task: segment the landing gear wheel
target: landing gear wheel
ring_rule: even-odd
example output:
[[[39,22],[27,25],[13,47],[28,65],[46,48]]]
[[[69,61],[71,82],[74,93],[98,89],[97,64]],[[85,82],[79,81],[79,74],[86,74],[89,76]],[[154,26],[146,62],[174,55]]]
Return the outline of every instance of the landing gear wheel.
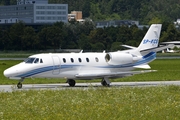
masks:
[[[20,81],[17,85],[18,89],[21,89],[22,87],[22,83]]]
[[[102,80],[101,83],[103,86],[107,86],[107,84],[105,80]]]
[[[76,83],[75,80],[71,79],[69,79],[68,82],[69,86],[74,87]]]
[[[101,82],[102,86],[110,87],[110,84],[107,83],[105,79],[101,79],[103,80]]]

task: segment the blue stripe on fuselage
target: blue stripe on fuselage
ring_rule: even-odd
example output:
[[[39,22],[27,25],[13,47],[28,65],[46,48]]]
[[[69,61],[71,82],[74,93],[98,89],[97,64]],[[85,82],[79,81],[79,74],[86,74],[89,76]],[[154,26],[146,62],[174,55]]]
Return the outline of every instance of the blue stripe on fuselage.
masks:
[[[31,76],[45,72],[46,72],[59,69],[59,68],[62,69],[71,68],[79,66],[80,65],[63,65],[59,67],[59,65],[55,66],[51,66],[39,68],[32,70],[29,71],[25,73],[21,74],[15,77],[22,77],[23,78]]]

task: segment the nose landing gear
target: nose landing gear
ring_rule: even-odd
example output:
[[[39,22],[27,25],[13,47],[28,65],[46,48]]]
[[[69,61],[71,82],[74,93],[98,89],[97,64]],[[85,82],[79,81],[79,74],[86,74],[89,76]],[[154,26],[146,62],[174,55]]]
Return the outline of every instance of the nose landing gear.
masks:
[[[19,89],[23,88],[22,87],[22,82],[25,80],[23,79],[22,79],[18,82],[17,87]]]
[[[21,89],[22,87],[22,83],[20,82],[19,81],[17,85],[18,89]]]

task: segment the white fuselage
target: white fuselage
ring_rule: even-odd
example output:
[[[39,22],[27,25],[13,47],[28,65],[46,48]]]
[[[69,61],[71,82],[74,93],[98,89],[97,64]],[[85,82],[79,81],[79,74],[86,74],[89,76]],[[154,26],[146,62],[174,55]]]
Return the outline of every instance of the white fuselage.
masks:
[[[25,62],[25,61],[10,68],[4,71],[4,75],[10,78],[17,78],[17,79],[30,77],[47,78],[61,78],[76,79],[76,77],[74,77],[80,73],[83,74],[89,74],[93,73],[100,74],[104,73],[103,74],[107,73],[108,74],[114,72],[127,71],[132,70],[134,69],[133,64],[135,62],[131,63],[126,63],[126,61],[129,61],[125,56],[121,58],[124,61],[120,61],[123,63],[115,64],[110,64],[105,58],[107,53],[59,53],[53,54],[49,53],[51,54],[39,54],[28,57],[31,58],[35,58],[29,62]],[[91,78],[87,78],[85,75],[84,79],[92,79],[96,77]],[[128,53],[123,53],[123,55],[125,54],[126,55]],[[38,62],[36,62],[36,59],[38,59]]]

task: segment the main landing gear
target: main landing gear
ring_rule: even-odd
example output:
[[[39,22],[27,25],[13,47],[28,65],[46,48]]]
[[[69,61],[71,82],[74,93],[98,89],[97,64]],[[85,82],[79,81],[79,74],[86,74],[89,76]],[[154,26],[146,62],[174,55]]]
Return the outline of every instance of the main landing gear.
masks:
[[[108,87],[110,87],[110,83],[111,83],[108,78],[103,78],[101,82],[102,85]],[[74,79],[68,79],[67,82],[68,83],[70,87],[74,87],[76,83]]]
[[[110,83],[111,83],[108,78],[103,78],[101,82],[102,85],[108,87],[110,87]]]
[[[22,87],[22,82],[25,80],[23,79],[22,79],[18,82],[17,87],[19,89],[23,88]]]
[[[74,87],[76,83],[75,80],[71,79],[68,79],[67,82],[68,83],[70,87]]]

